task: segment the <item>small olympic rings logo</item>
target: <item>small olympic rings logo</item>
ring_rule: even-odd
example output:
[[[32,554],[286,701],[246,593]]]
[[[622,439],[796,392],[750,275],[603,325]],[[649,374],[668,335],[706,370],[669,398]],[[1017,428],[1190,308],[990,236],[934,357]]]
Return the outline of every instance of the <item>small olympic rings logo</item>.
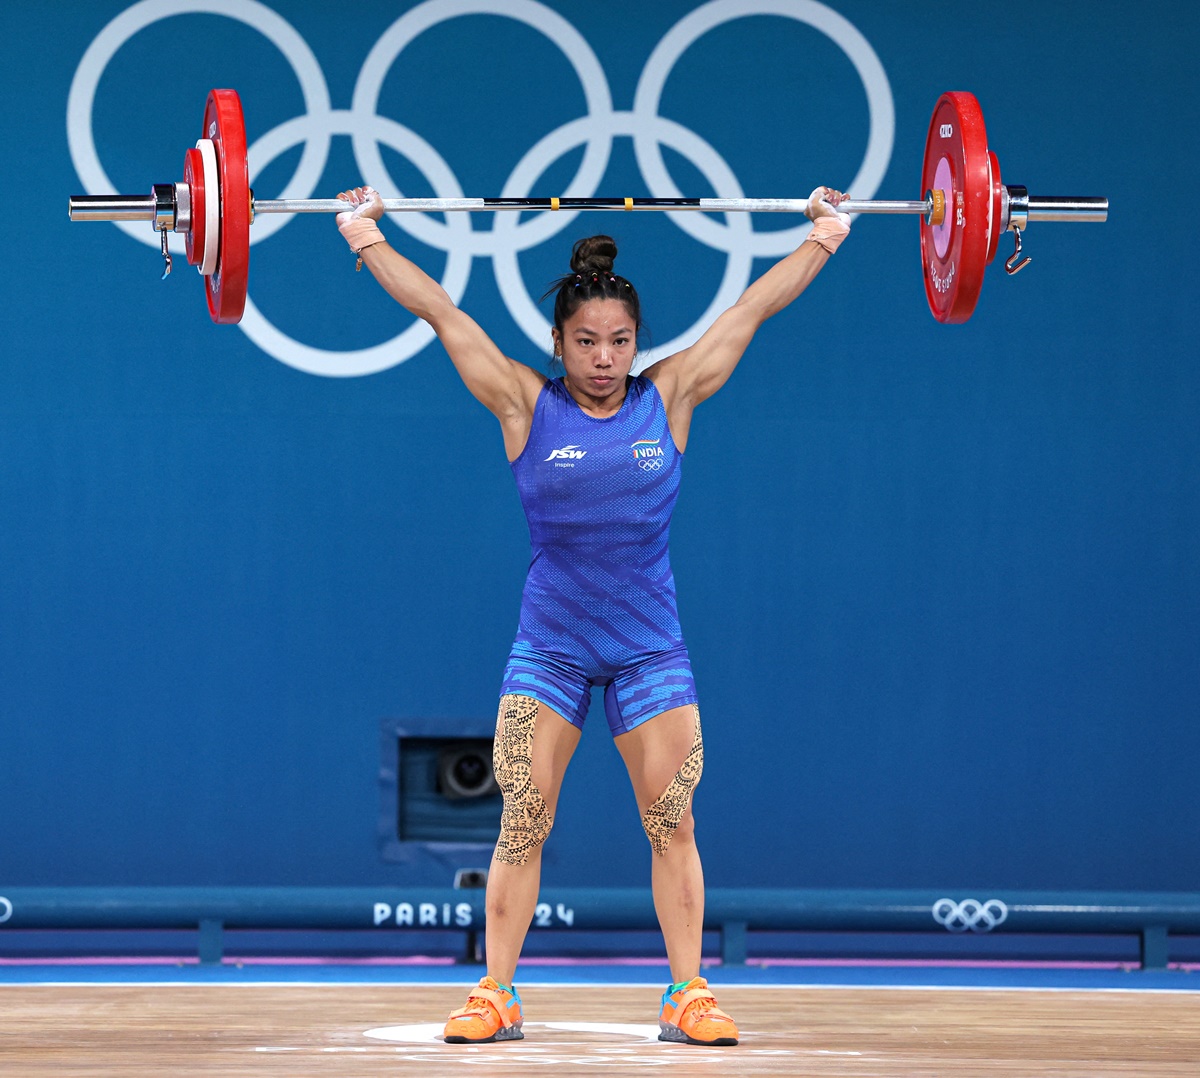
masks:
[[[617,137],[631,138],[637,165],[653,197],[681,197],[662,156],[663,145],[688,159],[722,198],[746,197],[736,175],[712,145],[691,129],[658,114],[663,90],[676,62],[699,37],[727,22],[758,14],[780,16],[809,25],[828,37],[852,61],[866,92],[870,131],[861,167],[847,188],[868,199],[877,191],[890,161],[894,131],[894,105],[888,77],[871,45],[847,19],[816,0],[709,0],[682,18],[657,43],[639,76],[631,111],[615,111],[608,79],[597,55],[570,22],[538,0],[424,0],[399,17],[380,36],[360,69],[349,109],[334,109],[321,67],[308,43],[281,15],[258,0],[139,0],[105,26],[85,51],[73,78],[67,105],[68,143],[75,169],[90,194],[113,190],[95,150],[92,117],[97,87],[110,61],[130,37],[163,18],[191,14],[219,15],[247,24],[275,45],[296,73],[307,111],[260,136],[248,149],[251,181],[278,156],[303,144],[297,168],[278,198],[311,198],[322,179],[333,135],[349,135],[363,181],[392,198],[402,194],[382,158],[381,144],[406,158],[426,177],[437,197],[463,197],[464,192],[444,156],[416,132],[377,111],[382,85],[401,52],[421,34],[440,23],[471,15],[502,17],[526,24],[558,46],[575,71],[583,90],[588,114],[563,124],[528,149],[504,184],[499,197],[528,197],[536,181],[561,157],[583,146],[582,162],[563,195],[592,198],[603,178]],[[429,214],[393,214],[388,221],[422,243],[447,254],[441,283],[456,303],[462,300],[474,258],[491,258],[500,294],[516,324],[540,351],[550,342],[550,326],[523,282],[517,255],[549,240],[573,222],[576,212],[530,214],[498,213],[488,229],[475,229],[468,213],[446,213],[444,222]],[[750,214],[734,213],[723,223],[704,214],[670,214],[673,223],[694,239],[728,255],[726,269],[714,299],[690,328],[655,351],[664,356],[692,344],[720,312],[733,304],[749,282],[755,257],[779,257],[796,248],[808,234],[809,223],[782,230],[754,230]],[[249,299],[240,327],[258,347],[283,363],[319,376],[361,376],[385,370],[419,353],[433,340],[432,329],[419,320],[382,344],[351,351],[331,351],[296,341],[278,330]],[[251,230],[251,243],[266,241],[292,219],[282,214],[261,217]],[[117,224],[133,238],[157,249],[160,236],[136,222]]]
[[[642,459],[637,462],[640,468],[645,471],[659,470],[663,465],[663,458],[652,458],[648,459]]]
[[[990,899],[982,903],[974,899],[969,898],[959,902],[949,898],[941,898],[934,903],[932,909],[933,919],[951,932],[988,932],[1002,924],[1008,917],[1008,908],[1004,902],[998,899]]]
[[[13,913],[13,904],[5,896],[0,896],[0,924],[4,923],[10,919]]]

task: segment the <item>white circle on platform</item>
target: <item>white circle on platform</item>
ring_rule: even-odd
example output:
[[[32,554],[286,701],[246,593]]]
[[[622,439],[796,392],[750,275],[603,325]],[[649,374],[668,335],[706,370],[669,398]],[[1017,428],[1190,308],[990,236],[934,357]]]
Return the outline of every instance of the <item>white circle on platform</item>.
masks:
[[[524,1030],[549,1030],[579,1033],[607,1034],[644,1042],[657,1041],[659,1032],[657,1025],[639,1024],[577,1022],[538,1022],[524,1024]],[[410,1044],[435,1041],[441,1042],[444,1029],[444,1023],[419,1023],[375,1028],[365,1031],[364,1035],[373,1039]]]

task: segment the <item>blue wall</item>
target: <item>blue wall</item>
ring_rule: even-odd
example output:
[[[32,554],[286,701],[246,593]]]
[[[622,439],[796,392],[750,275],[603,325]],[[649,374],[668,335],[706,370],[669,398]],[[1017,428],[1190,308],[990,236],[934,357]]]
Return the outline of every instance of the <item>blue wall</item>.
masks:
[[[984,4],[916,4],[832,0],[879,60],[894,107],[894,146],[872,195],[916,198],[927,123],[939,92],[962,88],[979,96],[1005,179],[1041,194],[1109,195],[1114,205],[1106,226],[1031,225],[1032,266],[1012,281],[992,265],[973,321],[945,328],[926,311],[914,221],[866,217],[808,295],[764,328],[732,382],[696,416],[673,538],[674,564],[706,722],[708,765],[696,806],[713,885],[1200,889],[1197,692],[1200,687],[1200,367],[1193,330],[1196,223],[1184,200],[1197,172],[1194,5],[1069,2],[1044,8],[1029,26]],[[126,7],[122,1],[4,4],[0,27],[5,114],[0,428],[0,884],[446,884],[454,866],[486,863],[486,851],[441,847],[390,863],[379,852],[381,723],[427,735],[487,732],[518,606],[528,540],[494,420],[464,391],[439,347],[398,343],[384,360],[337,359],[266,338],[270,327],[308,349],[355,350],[385,343],[412,323],[353,262],[327,216],[256,224],[251,276],[256,332],[209,323],[199,280],[183,265],[163,284],[156,250],[107,224],[69,224],[65,199],[89,188],[67,130],[71,84],[92,79],[95,105],[84,117],[113,190],[137,193],[179,177],[211,86],[239,88],[252,144],[294,117],[319,112],[279,47],[245,21],[205,12],[153,20],[100,62],[94,43]],[[815,183],[851,184],[870,132],[867,89],[843,49],[807,22],[755,15],[717,26],[685,51],[666,82],[659,111],[711,145],[748,195],[804,195]],[[408,194],[456,181],[466,195],[495,195],[537,140],[588,112],[579,78],[550,38],[520,21],[478,14],[445,20],[414,39],[382,80],[377,111],[428,142],[453,178],[422,176],[393,125],[381,161]],[[661,347],[686,331],[713,301],[728,258],[661,215],[580,218],[516,256],[525,291],[539,295],[581,233],[612,229]],[[548,883],[641,885],[650,859],[624,772],[601,723],[592,722],[570,773],[545,863]],[[272,10],[249,2],[193,6],[239,13],[312,64],[335,109],[349,109],[365,58],[406,4],[358,4],[351,16],[296,0]],[[615,110],[627,111],[653,46],[698,3],[573,3],[550,3],[602,65]],[[437,273],[460,273],[462,300],[508,353],[540,366],[548,351],[501,294],[517,281],[511,265],[462,253],[489,240],[490,218],[456,221],[456,255],[390,227],[393,241]],[[315,176],[294,198],[379,178],[339,133],[322,168],[276,132],[278,157],[251,154],[257,195],[278,198],[298,166]],[[617,137],[598,195],[647,191],[628,137]],[[546,158],[533,194],[563,192],[583,154]],[[682,141],[666,160],[687,194],[713,187]],[[343,364],[383,368],[361,377],[310,373]],[[125,17],[173,10],[152,0]]]

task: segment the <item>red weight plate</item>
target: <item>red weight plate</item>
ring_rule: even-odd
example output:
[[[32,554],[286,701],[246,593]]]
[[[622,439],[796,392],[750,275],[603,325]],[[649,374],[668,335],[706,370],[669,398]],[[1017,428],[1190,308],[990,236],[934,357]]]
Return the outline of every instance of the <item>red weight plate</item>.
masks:
[[[925,289],[930,309],[937,320],[944,323],[963,323],[971,316],[979,295],[988,259],[989,238],[989,213],[994,195],[985,129],[981,110],[975,96],[965,92],[947,92],[939,98],[931,120],[924,157],[921,190],[925,192],[941,186],[946,195],[946,221],[937,229],[921,219],[920,233]]]
[[[992,196],[989,218],[989,234],[987,256],[988,265],[992,262],[996,253],[1001,231],[1001,222],[1003,210],[1003,189],[1001,183],[1000,167],[996,155],[989,150],[990,173]]]
[[[220,226],[218,263],[215,272],[205,279],[209,311],[213,321],[219,323],[237,323],[243,314],[247,294],[249,250],[250,202],[245,130],[242,106],[235,90],[214,88],[208,95],[204,117],[203,137],[212,140],[217,151],[220,192]]]
[[[191,222],[185,241],[187,260],[190,265],[198,265],[202,262],[205,243],[205,188],[201,156],[199,149],[191,148],[186,151],[183,173],[183,181],[190,188],[191,206]]]

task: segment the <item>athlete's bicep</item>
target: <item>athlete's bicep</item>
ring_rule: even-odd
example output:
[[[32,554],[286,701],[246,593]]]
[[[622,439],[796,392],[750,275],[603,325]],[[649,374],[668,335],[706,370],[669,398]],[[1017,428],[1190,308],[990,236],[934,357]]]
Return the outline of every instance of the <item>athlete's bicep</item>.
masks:
[[[722,313],[693,345],[659,362],[645,372],[657,385],[670,414],[679,404],[692,408],[715,393],[729,379],[762,321],[753,309],[739,303]]]

